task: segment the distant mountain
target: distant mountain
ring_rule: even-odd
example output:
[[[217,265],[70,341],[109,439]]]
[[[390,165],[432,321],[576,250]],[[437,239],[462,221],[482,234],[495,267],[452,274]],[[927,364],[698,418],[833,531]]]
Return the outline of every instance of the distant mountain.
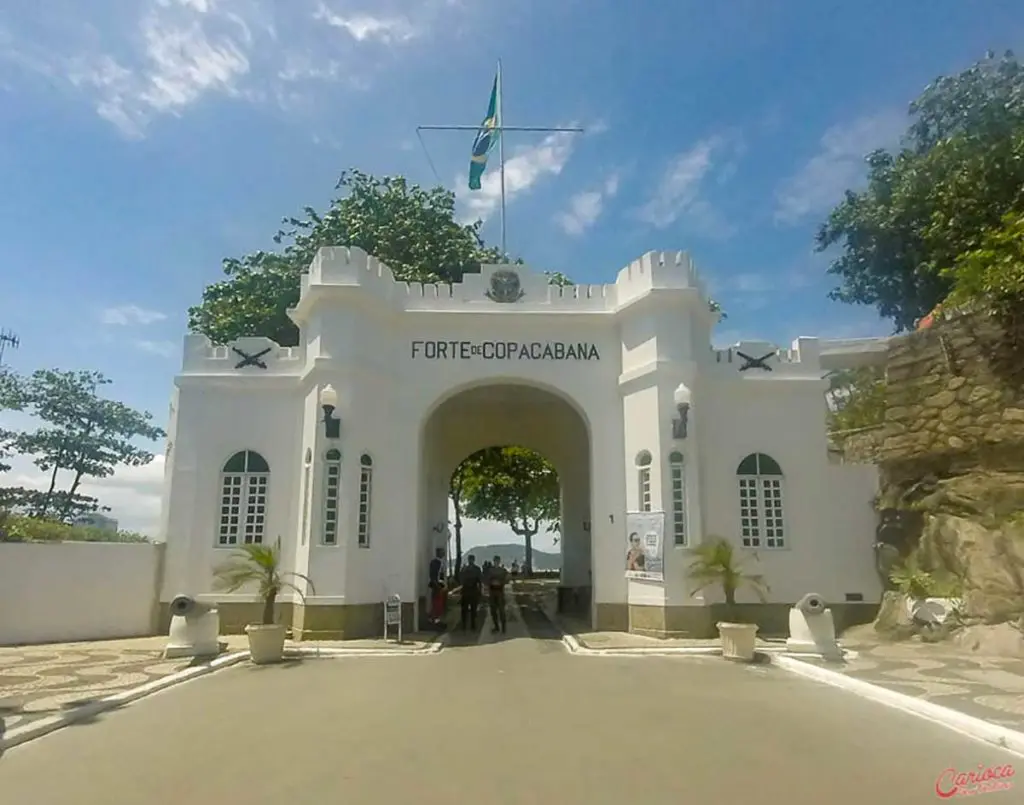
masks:
[[[475,547],[464,551],[464,556],[471,553],[476,556],[478,564],[482,565],[484,561],[492,560],[495,555],[501,556],[503,564],[510,566],[514,560],[522,567],[525,557],[525,547],[520,544],[494,544]],[[561,569],[561,554],[542,551],[536,549],[532,551],[534,571],[555,571]]]

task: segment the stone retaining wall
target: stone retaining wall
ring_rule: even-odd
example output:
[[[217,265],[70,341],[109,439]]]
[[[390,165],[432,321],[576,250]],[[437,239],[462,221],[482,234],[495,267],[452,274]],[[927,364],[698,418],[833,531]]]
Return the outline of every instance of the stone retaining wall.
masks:
[[[997,373],[992,364],[1004,335],[996,319],[986,314],[970,313],[939,321],[934,327],[892,339],[886,360],[886,411],[883,426],[837,434],[833,437],[847,461],[873,461],[881,466],[888,481],[910,480],[931,474],[949,475],[977,468],[992,470],[1024,470],[1024,388],[1007,381],[1005,371]],[[1018,358],[1020,367],[1024,367],[1024,354]]]

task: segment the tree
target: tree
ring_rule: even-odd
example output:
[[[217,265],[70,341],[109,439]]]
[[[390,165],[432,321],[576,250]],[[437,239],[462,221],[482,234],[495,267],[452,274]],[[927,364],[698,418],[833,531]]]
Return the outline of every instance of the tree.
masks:
[[[7,411],[21,411],[24,406],[24,398],[21,380],[19,376],[4,367],[0,367],[0,412]],[[12,442],[15,435],[13,431],[0,427],[0,473],[10,470],[10,465],[5,462],[12,452]]]
[[[418,283],[458,283],[466,273],[479,272],[481,264],[502,262],[499,250],[485,245],[479,233],[481,222],[461,226],[455,219],[455,193],[440,186],[427,190],[399,176],[375,177],[353,169],[342,174],[335,188],[347,194],[333,200],[325,214],[306,206],[303,218],[289,217],[273,240],[284,247],[278,252],[259,251],[222,262],[227,279],[206,287],[201,304],[189,310],[189,329],[205,334],[219,344],[244,336],[266,336],[285,346],[297,345],[300,334],[286,313],[299,299],[301,278],[322,246],[357,246],[386,263],[399,281]],[[572,284],[566,276],[554,272],[548,275],[553,284]]]
[[[462,526],[462,513],[464,505],[463,496],[467,476],[470,471],[470,467],[467,463],[468,459],[460,464],[453,473],[450,479],[449,490],[449,496],[452,502],[455,514],[454,526],[455,539],[454,575],[457,579],[461,573],[462,559],[462,542],[461,538]]]
[[[948,301],[954,305],[968,305],[979,303],[1003,313],[1020,313],[1024,296],[1024,212],[1012,212],[1004,216],[1001,226],[983,232],[978,248],[966,252],[959,257],[953,267],[945,272],[955,285]]]
[[[834,300],[875,306],[882,317],[893,320],[897,333],[908,329],[942,302],[955,283],[949,271],[961,254],[978,248],[983,231],[998,227],[1005,213],[1021,209],[1024,202],[1024,69],[1010,51],[998,59],[991,54],[960,74],[936,79],[909,108],[912,122],[896,155],[880,149],[867,156],[868,182],[865,191],[848,192],[816,234],[819,252],[840,245],[843,252],[830,265],[829,273],[840,278],[840,285],[829,294]]]
[[[469,458],[463,490],[466,516],[476,519],[494,520],[507,524],[513,532],[525,540],[524,574],[532,572],[532,540],[543,525],[557,519],[560,511],[560,486],[557,473],[551,464],[534,451],[519,447],[492,447],[478,452]]]
[[[33,516],[68,520],[81,513],[97,509],[96,499],[78,493],[82,479],[109,477],[119,465],[140,466],[152,461],[153,453],[136,446],[133,442],[139,438],[154,440],[166,435],[161,429],[152,425],[152,415],[134,410],[122,403],[99,397],[99,389],[111,382],[99,372],[39,370],[24,380],[21,387],[25,409],[45,425],[34,431],[19,432],[13,436],[12,445],[20,453],[34,456],[34,465],[51,476],[46,491],[20,489],[6,490],[8,498],[30,511]],[[62,470],[72,473],[70,485],[64,490],[57,490],[58,476]]]
[[[829,376],[829,388],[826,393],[829,409],[828,419],[829,431],[847,431],[879,425],[884,421],[886,402],[886,387],[883,369],[871,366],[833,372]]]

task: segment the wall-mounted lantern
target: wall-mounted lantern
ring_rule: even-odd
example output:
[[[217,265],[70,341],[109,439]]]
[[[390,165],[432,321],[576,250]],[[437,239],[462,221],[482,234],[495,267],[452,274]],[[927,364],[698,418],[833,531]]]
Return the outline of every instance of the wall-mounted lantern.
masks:
[[[672,438],[676,440],[682,440],[686,439],[688,431],[688,422],[691,405],[691,395],[690,391],[684,384],[680,384],[674,392],[674,400],[676,405],[677,413],[672,422]]]
[[[326,438],[331,439],[335,439],[340,438],[340,428],[341,420],[334,415],[338,402],[338,394],[331,384],[327,384],[321,391],[319,397],[319,401],[324,414],[325,434]]]

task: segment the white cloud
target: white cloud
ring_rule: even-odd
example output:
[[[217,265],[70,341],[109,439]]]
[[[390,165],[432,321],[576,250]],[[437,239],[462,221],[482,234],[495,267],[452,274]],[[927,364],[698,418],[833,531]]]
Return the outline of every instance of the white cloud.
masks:
[[[336,12],[319,0],[152,0],[94,0],[85,6],[76,0],[52,0],[44,4],[27,4],[9,19],[0,14],[0,86],[14,86],[4,68],[14,68],[14,77],[42,76],[49,86],[70,89],[90,100],[97,114],[114,125],[128,138],[141,138],[156,118],[180,115],[205,98],[222,97],[292,109],[305,97],[296,84],[329,81],[361,90],[383,62],[365,51],[370,44],[396,46],[433,32],[448,31],[446,24],[458,13],[461,24],[468,14],[447,0],[394,0],[402,8],[389,14]]]
[[[845,190],[854,188],[863,180],[866,170],[864,158],[875,149],[894,145],[908,124],[904,112],[891,110],[834,126],[826,131],[820,140],[820,150],[795,173],[781,183],[776,193],[775,221],[784,224],[795,224],[811,216],[824,214],[840,200]]]
[[[557,132],[548,135],[537,145],[521,148],[505,162],[505,190],[506,202],[528,191],[545,176],[559,175],[572,154],[575,144],[574,134],[570,132]],[[482,178],[480,190],[466,192],[460,195],[459,200],[464,212],[461,217],[463,221],[487,220],[497,211],[500,204],[501,190],[500,173],[494,156]],[[456,178],[458,188],[466,187],[467,177],[463,174]]]
[[[661,179],[650,198],[635,214],[640,220],[657,229],[665,229],[679,222],[707,237],[724,238],[734,233],[735,227],[720,214],[701,194],[707,181],[714,176],[721,185],[735,173],[737,159],[742,150],[742,143],[734,136],[716,135],[700,141],[687,150],[673,157],[663,171]]]
[[[321,3],[314,15],[314,19],[321,21],[332,27],[342,29],[358,42],[377,41],[384,44],[407,42],[419,33],[406,16],[376,16],[365,13],[358,13],[346,16],[331,11],[325,4]]]
[[[162,357],[172,357],[176,355],[180,345],[170,341],[157,341],[141,339],[134,342],[134,346],[138,349],[142,351]]]
[[[602,213],[606,201],[616,195],[618,191],[620,180],[617,173],[612,173],[599,188],[585,191],[575,195],[570,199],[569,210],[556,215],[556,221],[567,234],[576,236],[580,235],[592,226]]]
[[[159,531],[164,469],[164,456],[158,453],[148,465],[137,467],[119,467],[113,476],[103,479],[88,480],[79,487],[80,494],[96,497],[102,506],[110,507],[109,515],[117,519],[122,530],[136,531],[151,537],[159,537]],[[2,477],[5,485],[32,488],[47,488],[50,476],[39,471],[28,458],[19,456],[10,461],[12,469]],[[70,479],[65,474],[58,474],[58,488],[67,488]],[[155,450],[163,450],[161,445]]]
[[[247,52],[253,40],[253,32],[240,16],[206,0],[156,0],[138,19],[134,33],[135,53],[118,58],[107,52],[84,53],[71,58],[67,77],[74,86],[94,93],[97,113],[130,137],[141,137],[150,119],[162,114],[177,114],[207,94],[218,93],[231,96],[238,93],[240,80],[251,70]]]
[[[146,325],[165,320],[167,315],[158,311],[146,309],[133,304],[122,305],[122,306],[107,308],[100,312],[100,320],[103,325],[122,326]]]

